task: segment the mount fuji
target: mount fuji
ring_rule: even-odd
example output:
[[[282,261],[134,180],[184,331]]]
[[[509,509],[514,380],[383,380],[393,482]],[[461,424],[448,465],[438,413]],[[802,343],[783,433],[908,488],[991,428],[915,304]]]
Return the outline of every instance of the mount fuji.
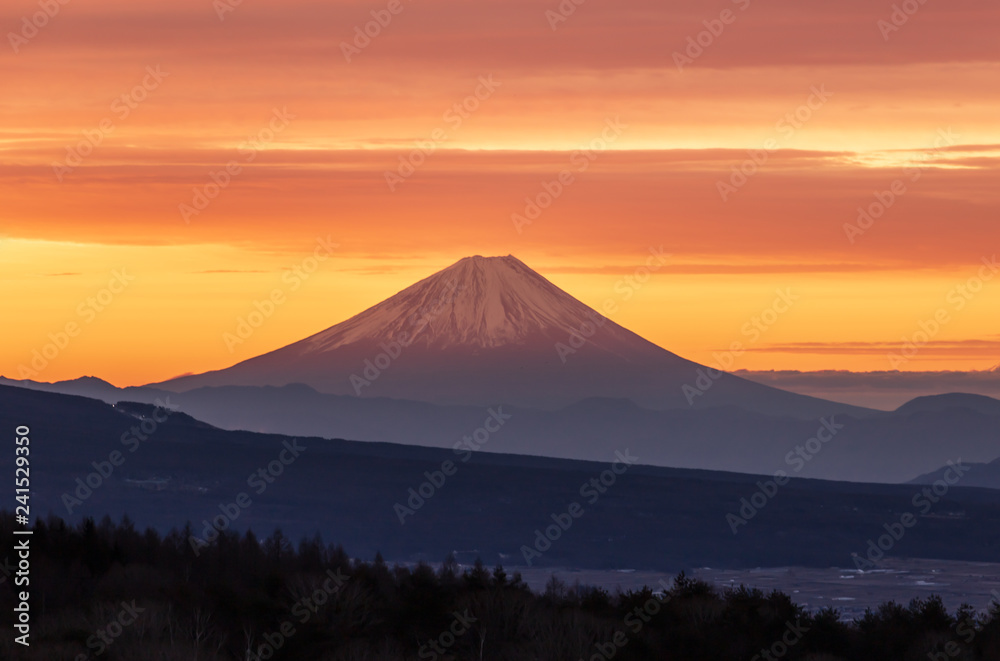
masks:
[[[401,399],[441,405],[493,406],[499,403],[538,409],[558,409],[592,397],[625,400],[652,410],[735,407],[766,414],[810,418],[842,412],[862,417],[872,412],[865,409],[790,393],[709,369],[659,347],[615,323],[562,290],[511,255],[500,257],[468,256],[349,319],[295,343],[217,371],[181,377],[154,386],[178,393],[208,386],[282,386],[301,383],[325,394]]]
[[[21,387],[94,397],[126,407],[163,401],[196,419],[222,429],[454,449],[470,456],[473,449],[491,453],[605,461],[626,448],[648,465],[731,471],[771,476],[777,467],[801,477],[874,482],[905,482],[934,471],[956,457],[981,465],[995,460],[1000,450],[1000,402],[961,394],[919,399],[894,411],[877,411],[787,392],[696,364],[645,340],[570,296],[514,257],[467,257],[347,320],[287,346],[218,371],[179,378],[156,385],[119,389],[95,378],[58,383],[8,382]],[[822,450],[822,461],[808,461]]]

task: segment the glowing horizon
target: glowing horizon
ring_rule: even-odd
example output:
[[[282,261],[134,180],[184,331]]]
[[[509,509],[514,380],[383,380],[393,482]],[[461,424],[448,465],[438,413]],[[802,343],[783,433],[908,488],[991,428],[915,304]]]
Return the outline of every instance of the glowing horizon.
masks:
[[[1000,282],[978,271],[998,251],[1000,48],[994,33],[1000,9],[965,0],[924,6],[895,26],[892,4],[732,0],[711,7],[689,0],[666,6],[646,0],[607,5],[588,0],[557,19],[558,2],[489,0],[471,5],[441,0],[402,1],[388,20],[383,2],[153,0],[139,7],[121,0],[60,4],[41,28],[24,27],[40,7],[34,0],[13,0],[0,10],[5,37],[4,74],[12,93],[0,105],[0,277],[7,313],[0,373],[13,378],[68,322],[82,323],[80,334],[36,375],[47,382],[91,374],[125,386],[228,366],[334,325],[466,255],[512,254],[583,302],[597,309],[650,245],[663,245],[672,261],[611,318],[670,351],[707,365],[783,287],[802,292],[801,303],[766,331],[732,369],[891,369],[886,354],[944,307],[951,318],[901,370],[986,369],[1000,362],[995,321]],[[220,337],[326,236],[340,247],[247,342],[231,353]],[[90,322],[76,308],[107,286],[116,268],[136,277]],[[363,47],[355,36],[374,15],[385,22]],[[951,293],[979,276],[983,286],[960,305]]]

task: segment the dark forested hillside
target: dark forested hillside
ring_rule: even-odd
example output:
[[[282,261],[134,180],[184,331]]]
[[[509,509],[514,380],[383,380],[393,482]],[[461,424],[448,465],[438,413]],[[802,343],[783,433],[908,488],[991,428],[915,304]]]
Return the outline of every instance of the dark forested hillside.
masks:
[[[276,531],[265,539],[226,533],[210,546],[193,549],[187,529],[166,534],[137,530],[130,522],[88,521],[74,527],[52,517],[35,525],[32,540],[32,581],[34,632],[30,649],[16,645],[9,625],[0,631],[0,658],[75,661],[98,658],[113,661],[235,660],[386,661],[421,659],[476,659],[487,661],[606,659],[636,660],[743,661],[774,658],[819,661],[899,661],[960,658],[969,661],[1000,659],[1000,610],[947,612],[936,597],[902,606],[891,602],[851,623],[841,622],[835,610],[806,614],[785,594],[741,588],[721,592],[681,574],[671,584],[617,594],[552,580],[543,594],[532,593],[516,574],[478,564],[462,569],[449,558],[439,568],[388,566],[379,556],[371,563],[352,561],[342,547],[327,545],[318,537],[293,542]],[[12,549],[13,516],[0,513],[0,544]],[[0,608],[10,614],[15,601],[10,579],[0,584]]]

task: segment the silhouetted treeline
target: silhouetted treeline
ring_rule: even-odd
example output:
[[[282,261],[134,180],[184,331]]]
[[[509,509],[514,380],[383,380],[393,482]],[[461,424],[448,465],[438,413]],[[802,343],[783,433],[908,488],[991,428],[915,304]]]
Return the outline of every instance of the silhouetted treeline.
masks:
[[[744,588],[722,591],[681,574],[670,586],[613,594],[594,587],[567,586],[553,579],[541,595],[531,592],[517,574],[478,565],[462,570],[450,558],[439,568],[389,566],[378,557],[371,563],[352,561],[342,547],[324,544],[318,536],[294,544],[278,531],[261,541],[252,534],[224,534],[207,548],[190,544],[190,528],[162,536],[153,530],[139,531],[129,522],[88,521],[72,528],[55,517],[37,523],[31,541],[32,647],[16,645],[9,615],[0,635],[0,658],[60,660],[302,660],[385,661],[421,659],[532,660],[575,661],[579,659],[749,661],[772,659],[823,661],[995,660],[1000,659],[1000,609],[981,614],[966,606],[950,615],[937,597],[903,606],[890,602],[853,623],[842,622],[834,609],[808,615],[783,593]],[[3,568],[0,608],[10,615],[14,609],[12,515],[0,512],[0,564]]]

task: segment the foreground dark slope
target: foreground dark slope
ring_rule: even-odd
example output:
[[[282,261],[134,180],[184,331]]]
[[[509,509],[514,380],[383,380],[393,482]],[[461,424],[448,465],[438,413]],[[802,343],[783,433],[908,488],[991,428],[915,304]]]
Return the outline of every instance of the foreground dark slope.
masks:
[[[863,552],[869,539],[883,534],[882,526],[915,509],[911,500],[917,488],[798,480],[780,489],[770,503],[734,536],[725,518],[757,490],[753,476],[637,466],[630,468],[593,505],[580,495],[580,487],[609,467],[605,464],[479,453],[463,464],[454,452],[415,447],[306,438],[298,440],[306,449],[260,495],[246,480],[278,457],[289,437],[218,430],[178,414],[167,419],[132,453],[120,438],[141,420],[96,400],[0,386],[0,429],[31,426],[33,514],[52,512],[69,519],[129,515],[139,524],[165,530],[193,522],[196,534],[242,491],[254,502],[239,515],[232,527],[268,533],[278,526],[293,538],[318,531],[365,557],[380,551],[389,559],[438,559],[455,550],[463,561],[480,555],[487,563],[522,564],[521,546],[533,544],[536,530],[552,523],[551,515],[564,513],[572,502],[579,502],[585,512],[535,564],[674,570],[699,566],[734,567],[773,565],[851,566],[851,552]],[[954,488],[893,550],[894,555],[988,561],[1000,561],[1000,507],[992,491]],[[393,508],[446,460],[456,461],[459,470],[402,525]],[[69,515],[61,499],[115,450],[123,452],[124,463]],[[151,491],[126,481],[170,478],[163,491]],[[0,467],[12,471],[13,453],[2,453]]]

